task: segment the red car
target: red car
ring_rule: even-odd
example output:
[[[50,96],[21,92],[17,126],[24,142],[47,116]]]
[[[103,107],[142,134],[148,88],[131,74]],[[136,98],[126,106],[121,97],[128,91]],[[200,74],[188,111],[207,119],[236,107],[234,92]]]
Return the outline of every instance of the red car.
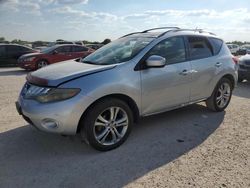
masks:
[[[47,48],[43,50],[39,53],[31,53],[23,55],[18,59],[18,66],[24,69],[29,70],[35,70],[51,64],[55,63],[72,59],[76,59],[85,57],[93,52],[94,52],[94,50],[90,48],[79,45],[70,44],[68,45],[57,45]]]

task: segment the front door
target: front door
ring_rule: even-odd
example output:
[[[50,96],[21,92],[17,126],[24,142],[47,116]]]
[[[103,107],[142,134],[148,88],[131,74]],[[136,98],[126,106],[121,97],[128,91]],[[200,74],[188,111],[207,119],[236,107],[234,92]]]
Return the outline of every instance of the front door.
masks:
[[[183,37],[172,37],[162,41],[152,48],[146,56],[157,55],[164,57],[166,60],[166,66],[161,68],[146,68],[143,70],[141,70],[142,96],[142,114],[145,115],[159,112],[188,103],[190,97],[191,67],[190,63],[186,59],[186,52]]]

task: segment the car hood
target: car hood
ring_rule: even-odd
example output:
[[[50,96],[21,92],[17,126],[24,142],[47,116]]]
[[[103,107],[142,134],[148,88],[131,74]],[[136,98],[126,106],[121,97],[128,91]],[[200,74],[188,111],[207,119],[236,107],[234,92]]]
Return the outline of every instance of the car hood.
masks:
[[[34,52],[36,53],[31,53],[25,54],[20,57],[22,59],[35,56],[40,55],[42,54],[38,52]]]
[[[42,86],[58,86],[61,84],[74,79],[80,78],[80,77],[99,72],[111,69],[115,67],[117,65],[96,65],[83,63],[74,61],[75,60],[69,60],[71,61],[66,61],[47,66],[29,74],[28,74],[26,78],[29,83]]]
[[[240,57],[239,60],[242,61],[246,60],[250,60],[250,55],[248,54],[245,55]]]

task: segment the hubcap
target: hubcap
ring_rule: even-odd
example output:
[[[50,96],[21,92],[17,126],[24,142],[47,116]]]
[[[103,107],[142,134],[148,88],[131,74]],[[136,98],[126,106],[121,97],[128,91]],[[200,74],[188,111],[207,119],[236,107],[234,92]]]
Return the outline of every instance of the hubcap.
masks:
[[[128,120],[128,116],[127,114],[122,108],[118,107],[110,107],[106,109],[100,114],[99,114],[94,124],[94,134],[95,138],[100,144],[105,145],[112,145],[118,142],[123,138],[127,131],[129,121]]]
[[[231,93],[231,89],[229,84],[227,83],[222,83],[217,92],[216,102],[219,108],[221,108],[225,107],[228,103],[230,98]]]
[[[41,68],[47,66],[47,62],[45,61],[40,61],[38,64],[38,68]]]

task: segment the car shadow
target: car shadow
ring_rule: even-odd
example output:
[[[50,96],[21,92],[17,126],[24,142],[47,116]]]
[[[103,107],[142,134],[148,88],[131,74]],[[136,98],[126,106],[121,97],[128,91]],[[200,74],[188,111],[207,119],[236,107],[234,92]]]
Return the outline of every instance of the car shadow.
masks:
[[[0,76],[21,76],[25,75],[29,73],[29,71],[21,69],[16,68],[13,70],[9,69],[5,70],[6,69],[0,69]]]
[[[40,132],[29,126],[25,126],[4,132],[0,134],[0,187],[11,187],[18,185],[21,187],[121,187],[162,166],[167,164],[200,145],[220,126],[224,118],[225,112],[216,113],[209,111],[204,105],[196,104],[184,108],[161,114],[144,118],[139,123],[135,125],[129,139],[120,147],[114,150],[107,152],[99,152],[81,142],[80,136],[68,137],[64,137]]]
[[[250,82],[248,81],[243,81],[245,82],[241,82],[237,84],[237,88],[234,90],[233,95],[240,97],[247,98],[249,98],[250,100]]]

